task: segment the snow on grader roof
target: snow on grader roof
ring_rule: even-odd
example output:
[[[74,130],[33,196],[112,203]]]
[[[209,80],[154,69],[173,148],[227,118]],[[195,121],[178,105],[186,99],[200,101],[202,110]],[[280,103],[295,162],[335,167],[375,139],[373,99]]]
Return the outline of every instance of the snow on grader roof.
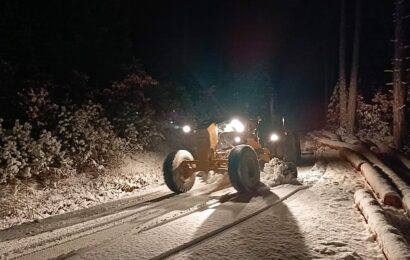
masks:
[[[278,129],[272,126],[266,127],[262,127],[260,120],[240,120],[235,118],[230,121],[225,121],[217,124],[212,122],[206,129],[192,129],[187,125],[181,128],[184,133],[191,136],[193,140],[192,148],[188,150],[180,150],[169,153],[163,164],[163,172],[165,182],[169,189],[177,193],[181,193],[189,191],[193,187],[196,177],[196,173],[213,171],[216,173],[228,173],[229,178],[233,187],[240,192],[252,192],[260,183],[260,167],[275,157],[282,159],[285,161],[297,163],[300,158],[300,145],[299,140],[295,134],[284,131],[283,127]]]

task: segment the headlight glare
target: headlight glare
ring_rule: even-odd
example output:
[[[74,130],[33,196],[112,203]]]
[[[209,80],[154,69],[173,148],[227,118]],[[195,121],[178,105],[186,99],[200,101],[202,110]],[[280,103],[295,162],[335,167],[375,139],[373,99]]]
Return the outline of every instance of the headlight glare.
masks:
[[[191,132],[191,127],[188,125],[186,125],[182,127],[182,129],[184,133],[188,133]]]
[[[271,133],[270,140],[273,142],[280,140],[279,139],[279,135],[275,133],[273,133],[272,135]]]
[[[241,122],[237,119],[233,119],[230,123],[230,124],[237,132],[242,133],[245,129],[245,127],[242,122]]]

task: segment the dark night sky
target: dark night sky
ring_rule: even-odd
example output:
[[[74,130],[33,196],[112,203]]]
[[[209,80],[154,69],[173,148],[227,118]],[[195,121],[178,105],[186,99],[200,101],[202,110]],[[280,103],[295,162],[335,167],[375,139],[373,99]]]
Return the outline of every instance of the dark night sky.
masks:
[[[339,2],[326,0],[238,1],[220,1],[66,1],[30,2],[6,1],[1,11],[0,29],[4,37],[0,41],[0,57],[9,61],[25,64],[24,73],[31,73],[32,67],[40,67],[56,79],[64,79],[66,72],[74,69],[87,73],[90,77],[90,83],[96,87],[116,78],[121,64],[129,62],[133,58],[138,58],[149,73],[160,81],[181,81],[189,87],[204,88],[215,85],[221,103],[234,107],[246,106],[248,93],[275,88],[280,101],[281,112],[293,118],[314,121],[318,123],[323,122],[324,88],[332,89],[337,77],[337,66]],[[385,0],[363,0],[363,9],[360,72],[361,89],[372,89],[382,86],[386,80],[383,70],[389,67],[392,47],[389,41],[392,36],[392,2]],[[352,33],[354,1],[350,0],[348,4],[349,20],[348,30]],[[347,43],[352,43],[350,32]]]

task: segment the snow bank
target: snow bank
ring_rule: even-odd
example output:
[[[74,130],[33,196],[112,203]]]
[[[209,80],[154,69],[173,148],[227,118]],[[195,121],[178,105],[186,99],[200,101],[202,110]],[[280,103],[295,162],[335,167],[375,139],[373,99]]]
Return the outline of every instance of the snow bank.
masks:
[[[80,209],[87,208],[117,199],[132,196],[149,187],[157,186],[163,183],[161,165],[162,167],[163,155],[155,153],[145,152],[136,155],[132,158],[126,159],[123,165],[116,169],[102,173],[91,172],[81,173],[63,178],[46,179],[42,182],[31,180],[14,185],[4,185],[0,186],[0,230],[26,222],[43,219],[52,216],[74,211]]]
[[[382,209],[373,198],[369,193],[362,189],[355,192],[354,198],[357,206],[367,221],[370,228],[375,234],[387,259],[392,259],[396,260],[403,259],[410,259],[410,247],[404,239],[399,231],[391,225],[390,225],[386,219]]]
[[[293,163],[285,162],[277,158],[273,158],[272,160],[265,164],[264,169],[261,175],[262,177],[262,181],[271,187],[283,184],[298,184],[297,177],[297,168]]]

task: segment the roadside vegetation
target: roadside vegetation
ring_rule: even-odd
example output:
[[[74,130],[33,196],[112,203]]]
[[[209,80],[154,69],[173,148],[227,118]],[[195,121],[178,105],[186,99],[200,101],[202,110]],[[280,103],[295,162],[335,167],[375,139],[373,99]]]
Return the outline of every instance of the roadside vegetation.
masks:
[[[85,171],[101,171],[118,166],[127,154],[144,150],[155,150],[156,144],[165,138],[161,131],[161,117],[157,115],[162,111],[155,110],[146,94],[149,89],[157,87],[158,83],[144,72],[138,71],[126,75],[122,80],[116,81],[109,87],[97,92],[88,93],[89,98],[79,102],[75,102],[67,96],[63,101],[53,97],[53,92],[57,92],[59,87],[49,82],[31,82],[28,88],[19,93],[21,109],[25,112],[24,119],[17,118],[8,125],[0,118],[0,183],[15,183],[22,179],[33,178],[45,178],[50,175],[64,176]]]
[[[103,88],[90,90],[87,86],[87,76],[80,74],[82,81],[75,88],[80,90],[82,94],[69,92],[61,97],[61,85],[48,80],[25,80],[22,90],[12,95],[19,109],[12,112],[0,111],[0,230],[21,223],[96,205],[101,203],[131,195],[136,192],[162,183],[161,172],[163,156],[173,144],[170,137],[179,130],[169,123],[172,114],[179,115],[182,108],[180,100],[170,97],[170,92],[161,91],[164,87],[144,71],[136,68],[127,72],[118,80]],[[158,99],[151,99],[151,95],[156,95]]]

